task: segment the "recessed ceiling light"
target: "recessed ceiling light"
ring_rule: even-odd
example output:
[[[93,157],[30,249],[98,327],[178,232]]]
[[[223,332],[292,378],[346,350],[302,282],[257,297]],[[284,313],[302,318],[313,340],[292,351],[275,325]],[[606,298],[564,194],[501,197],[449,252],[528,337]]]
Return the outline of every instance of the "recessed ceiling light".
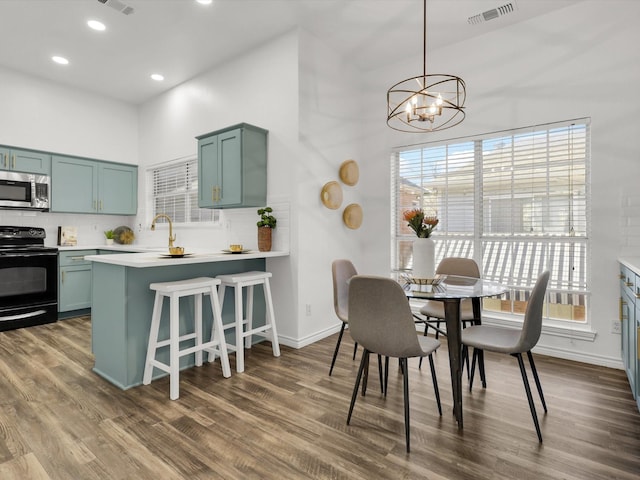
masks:
[[[102,22],[95,20],[89,20],[87,23],[89,27],[97,31],[103,31],[107,28],[106,27]]]
[[[212,2],[212,0],[196,0],[197,3],[204,5],[210,5]]]
[[[59,56],[52,56],[52,60],[57,63],[62,65],[66,65],[69,64],[68,58],[67,60],[66,58]]]
[[[151,77],[154,80],[159,82],[164,80],[164,76],[160,74],[152,74]]]

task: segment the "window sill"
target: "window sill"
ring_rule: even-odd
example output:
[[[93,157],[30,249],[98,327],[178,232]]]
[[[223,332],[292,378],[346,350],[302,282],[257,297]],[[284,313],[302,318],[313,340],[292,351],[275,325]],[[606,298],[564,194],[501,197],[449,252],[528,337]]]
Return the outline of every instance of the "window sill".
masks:
[[[571,326],[563,325],[566,322],[552,321],[554,323],[548,324],[543,324],[542,330],[542,334],[547,335],[591,342],[595,341],[597,332],[593,330],[589,324],[571,324]],[[482,316],[483,324],[499,326],[516,329],[520,329],[522,324],[522,320],[511,317],[497,315],[493,312],[483,311]],[[411,302],[412,312],[418,315],[422,303],[415,302]]]

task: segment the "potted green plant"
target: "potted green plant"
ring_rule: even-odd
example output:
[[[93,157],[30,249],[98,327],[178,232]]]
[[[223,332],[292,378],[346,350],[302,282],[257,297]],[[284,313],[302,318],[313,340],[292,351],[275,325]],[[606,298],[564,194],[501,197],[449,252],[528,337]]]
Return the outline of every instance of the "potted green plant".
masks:
[[[271,250],[272,242],[272,229],[276,228],[277,220],[272,214],[273,209],[269,206],[260,209],[256,212],[260,215],[260,219],[257,223],[258,231],[258,245],[259,251],[265,252]]]
[[[104,233],[106,240],[106,244],[108,245],[112,245],[114,241],[115,235],[114,231],[112,230],[105,230]]]

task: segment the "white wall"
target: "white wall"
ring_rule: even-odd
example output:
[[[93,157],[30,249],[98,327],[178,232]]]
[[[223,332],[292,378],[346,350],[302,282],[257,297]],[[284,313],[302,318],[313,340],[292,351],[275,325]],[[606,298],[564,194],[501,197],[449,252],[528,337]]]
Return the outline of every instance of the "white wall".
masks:
[[[136,108],[130,105],[66,87],[0,67],[0,140],[0,144],[132,164],[138,164],[138,128]],[[77,225],[79,241],[85,244],[104,244],[103,230],[129,224],[131,217],[107,215],[77,215],[0,210],[0,224],[7,225],[39,226],[47,229],[47,245],[56,245],[58,225]]]
[[[225,64],[192,79],[142,105],[140,109],[140,155],[139,212],[135,223],[140,241],[146,244],[165,245],[167,241],[166,232],[159,227],[154,233],[149,230],[151,219],[145,203],[147,188],[145,171],[151,166],[179,158],[197,156],[196,136],[239,123],[249,123],[268,130],[268,204],[273,207],[278,223],[274,232],[273,249],[291,249],[291,257],[268,260],[267,266],[274,276],[274,301],[277,307],[279,334],[283,343],[295,344],[297,337],[297,288],[295,264],[297,258],[292,230],[296,222],[289,222],[297,209],[295,198],[296,168],[301,160],[298,151],[298,45],[296,32],[291,32]],[[177,244],[188,248],[226,249],[230,243],[241,243],[248,248],[257,249],[257,209],[222,210],[223,220],[221,227],[176,228]]]
[[[346,159],[354,159],[362,165],[362,157],[358,140],[360,108],[360,92],[357,86],[359,77],[356,71],[320,40],[305,32],[300,33],[300,139],[301,155],[297,162],[297,217],[298,245],[297,268],[299,293],[298,300],[298,341],[303,346],[336,331],[340,323],[333,310],[331,261],[338,258],[350,258],[363,273],[367,271],[366,258],[361,249],[364,229],[353,230],[346,227],[342,219],[343,210],[349,203],[362,203],[364,193],[362,183],[349,187],[339,181],[339,168]],[[343,202],[339,209],[331,210],[323,206],[320,196],[321,187],[328,181],[338,181],[343,190]],[[373,213],[364,206],[364,224],[370,221]]]
[[[367,206],[379,208],[381,218],[388,217],[389,151],[391,147],[507,129],[581,117],[592,117],[592,197],[591,308],[590,313],[595,342],[544,334],[538,350],[559,356],[620,367],[620,335],[610,333],[612,321],[618,318],[619,289],[617,259],[620,253],[637,254],[637,242],[629,248],[620,236],[621,198],[637,189],[637,182],[640,177],[640,90],[640,66],[637,55],[640,36],[635,20],[640,17],[640,2],[612,1],[603,9],[603,2],[587,1],[573,6],[429,54],[429,62],[436,70],[461,76],[467,84],[467,118],[459,127],[434,134],[398,134],[384,125],[384,93],[391,84],[419,73],[421,58],[402,61],[393,69],[372,73],[367,104],[373,106],[366,126],[372,141],[366,145],[365,157],[370,161],[366,176]],[[366,248],[379,252],[377,268],[384,272],[389,250],[388,238],[378,235],[371,226]]]

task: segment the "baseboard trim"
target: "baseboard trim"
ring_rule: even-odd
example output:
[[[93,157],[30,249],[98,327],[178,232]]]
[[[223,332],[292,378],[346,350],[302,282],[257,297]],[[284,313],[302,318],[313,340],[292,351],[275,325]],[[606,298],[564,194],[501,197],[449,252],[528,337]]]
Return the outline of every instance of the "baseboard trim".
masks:
[[[324,329],[302,338],[298,339],[278,334],[279,342],[281,344],[295,349],[299,349],[314,343],[334,334],[340,331],[342,323],[339,323],[335,325]]]

